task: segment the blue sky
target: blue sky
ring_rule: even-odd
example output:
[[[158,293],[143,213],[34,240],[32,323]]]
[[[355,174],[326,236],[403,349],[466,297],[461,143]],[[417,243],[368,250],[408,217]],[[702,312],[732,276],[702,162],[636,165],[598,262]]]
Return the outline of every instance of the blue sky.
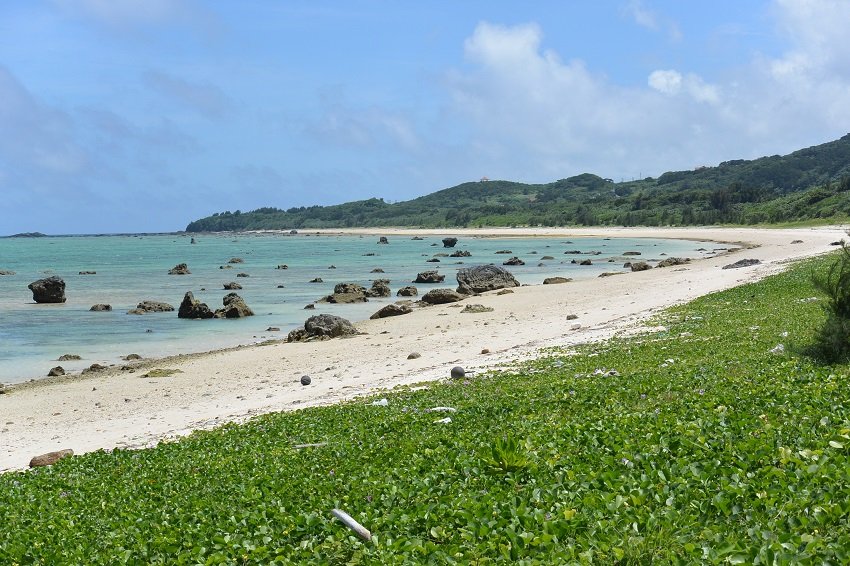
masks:
[[[850,2],[843,0],[762,0],[736,1],[612,0],[603,2],[397,1],[4,0],[0,7],[0,235],[34,230],[52,234],[181,230],[191,220],[223,210],[331,204],[372,197],[401,201],[481,177],[543,183],[589,171],[619,181],[735,159],[780,154],[835,139],[850,131]]]

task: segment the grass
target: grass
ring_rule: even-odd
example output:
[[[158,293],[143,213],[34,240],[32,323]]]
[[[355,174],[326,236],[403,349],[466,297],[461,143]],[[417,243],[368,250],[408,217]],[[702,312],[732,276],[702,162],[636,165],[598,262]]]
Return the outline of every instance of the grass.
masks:
[[[778,563],[845,563],[850,561],[850,383],[847,366],[824,366],[794,354],[793,344],[807,345],[824,316],[810,282],[811,270],[824,270],[829,260],[819,259],[763,281],[713,295],[665,312],[655,322],[665,330],[565,351],[551,350],[534,362],[483,376],[386,394],[388,406],[374,406],[367,400],[260,417],[147,450],[102,452],[66,459],[49,468],[0,476],[0,564],[345,564]],[[374,538],[364,543],[331,516],[331,508],[341,508],[373,532]],[[437,406],[456,408],[456,412],[427,412]],[[780,343],[786,353],[770,353]]]

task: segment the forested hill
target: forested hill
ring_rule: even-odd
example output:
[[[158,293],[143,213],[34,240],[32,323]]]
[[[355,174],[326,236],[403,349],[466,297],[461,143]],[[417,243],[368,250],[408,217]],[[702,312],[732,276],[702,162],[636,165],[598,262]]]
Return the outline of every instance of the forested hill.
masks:
[[[747,224],[823,218],[845,219],[850,215],[850,138],[850,133],[838,140],[800,150],[785,156],[764,157],[753,160],[735,160],[690,171],[666,172],[659,177],[619,183],[588,173],[544,184],[528,184],[506,181],[482,181],[468,182],[408,201],[390,204],[376,198],[330,206],[317,206],[282,209],[267,207],[248,212],[223,212],[191,222],[185,229],[189,232],[274,229],[393,226],[426,227],[458,227],[532,225],[554,226],[575,225],[675,225],[726,223]]]

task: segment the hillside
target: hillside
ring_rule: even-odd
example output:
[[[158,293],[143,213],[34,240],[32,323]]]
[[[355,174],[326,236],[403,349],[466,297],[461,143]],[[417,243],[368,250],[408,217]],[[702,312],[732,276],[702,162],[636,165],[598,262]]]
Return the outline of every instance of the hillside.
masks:
[[[840,139],[780,156],[763,157],[755,160],[734,160],[690,171],[667,172],[658,177],[620,183],[587,173],[544,184],[529,184],[507,181],[468,182],[407,201],[390,204],[376,198],[329,206],[294,207],[286,210],[267,206],[250,212],[223,212],[191,222],[185,230],[189,232],[268,229],[400,226],[427,227],[456,227],[530,225],[556,226],[573,225],[680,225],[725,223],[748,224],[829,218],[842,219],[850,213],[850,140],[850,133]]]

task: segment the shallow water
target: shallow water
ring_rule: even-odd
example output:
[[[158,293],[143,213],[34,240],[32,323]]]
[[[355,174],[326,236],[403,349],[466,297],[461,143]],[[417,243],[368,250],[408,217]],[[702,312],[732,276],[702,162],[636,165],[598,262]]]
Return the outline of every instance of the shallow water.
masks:
[[[15,270],[15,275],[0,276],[0,382],[13,383],[45,375],[62,354],[79,354],[84,360],[60,363],[66,371],[78,371],[94,363],[113,364],[131,352],[148,357],[203,351],[283,337],[312,314],[328,312],[354,320],[364,319],[395,298],[395,290],[412,282],[418,272],[434,269],[447,276],[444,284],[417,284],[421,295],[432,287],[456,287],[455,274],[458,268],[485,263],[500,263],[516,255],[527,264],[508,268],[522,284],[539,284],[547,277],[559,275],[576,279],[596,277],[603,271],[620,271],[624,261],[662,259],[664,255],[697,257],[703,244],[691,241],[658,239],[547,238],[503,238],[461,237],[454,250],[467,250],[473,255],[466,258],[439,257],[441,263],[429,263],[425,260],[453,250],[442,248],[441,237],[425,236],[423,240],[412,240],[410,236],[391,236],[387,245],[378,244],[374,236],[259,234],[195,235],[195,245],[187,235],[80,236],[0,239],[0,270]],[[227,292],[222,285],[233,280],[244,287],[238,292],[257,316],[234,320],[182,320],[173,312],[130,315],[126,312],[142,300],[159,300],[178,307],[187,290],[215,310]],[[374,278],[389,278],[394,297],[353,305],[316,305],[316,310],[304,311],[304,306],[332,292],[336,282],[354,282],[368,287]],[[35,304],[27,287],[31,281],[54,274],[65,279],[67,303],[59,305]],[[168,270],[179,263],[188,263],[191,275],[167,275]],[[90,312],[95,303],[110,303],[112,312]],[[600,255],[564,255],[567,250],[598,251]],[[592,266],[577,266],[569,261],[591,258]],[[640,258],[622,256],[628,250],[641,251]],[[245,263],[227,264],[232,257],[242,258]],[[280,264],[288,264],[289,270],[274,269]],[[79,271],[95,271],[96,275],[80,275]],[[268,327],[279,327],[281,332],[267,332]],[[511,255],[494,253],[501,250],[511,250]],[[319,276],[324,283],[308,283]],[[241,271],[250,277],[236,278]],[[547,254],[555,260],[540,260]],[[380,267],[385,273],[370,273]]]

